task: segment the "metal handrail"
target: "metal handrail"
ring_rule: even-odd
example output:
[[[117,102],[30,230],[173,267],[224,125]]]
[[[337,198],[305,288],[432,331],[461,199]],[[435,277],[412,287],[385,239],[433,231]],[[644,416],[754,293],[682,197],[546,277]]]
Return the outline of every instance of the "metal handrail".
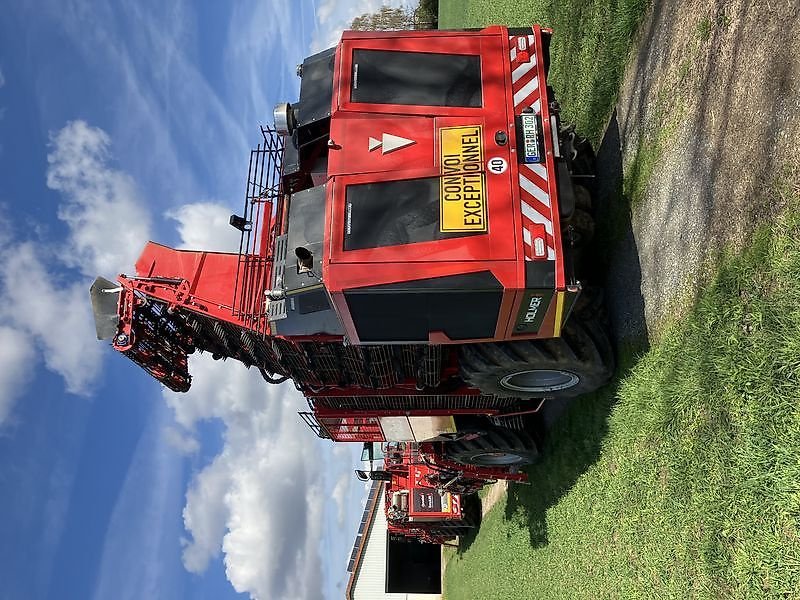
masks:
[[[281,173],[285,139],[270,127],[261,127],[263,142],[250,152],[243,216],[245,225],[242,229],[238,254],[238,261],[234,289],[233,314],[242,320],[247,327],[263,334],[267,333],[268,324],[264,299],[264,292],[269,289],[272,257],[271,253],[275,232],[265,228],[271,228],[275,221],[275,215],[280,213],[283,194]]]

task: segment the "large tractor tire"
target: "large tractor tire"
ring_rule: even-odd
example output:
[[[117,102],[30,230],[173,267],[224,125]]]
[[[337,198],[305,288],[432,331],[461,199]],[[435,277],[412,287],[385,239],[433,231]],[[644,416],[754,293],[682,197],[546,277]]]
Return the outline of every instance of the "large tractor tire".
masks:
[[[572,397],[591,392],[605,384],[613,374],[614,366],[613,350],[605,327],[599,322],[593,320],[583,321],[574,316],[563,330],[560,338],[466,345],[460,348],[460,365],[462,377],[467,384],[480,390],[484,393],[502,397],[532,398],[551,397]]]
[[[573,150],[573,155],[571,158],[571,167],[573,173],[587,175],[594,174],[596,170],[596,156],[590,141],[584,137],[573,133],[571,141]]]
[[[591,242],[594,237],[595,229],[595,223],[590,213],[577,207],[567,225],[572,228],[572,233],[573,243],[576,248],[581,248],[585,247]]]
[[[499,427],[490,427],[482,436],[471,439],[445,443],[445,453],[448,459],[461,464],[483,467],[523,466],[534,463],[538,457],[538,450],[534,441],[527,433]]]
[[[575,196],[575,207],[591,214],[593,204],[592,197],[590,192],[584,185],[574,184],[573,188]]]

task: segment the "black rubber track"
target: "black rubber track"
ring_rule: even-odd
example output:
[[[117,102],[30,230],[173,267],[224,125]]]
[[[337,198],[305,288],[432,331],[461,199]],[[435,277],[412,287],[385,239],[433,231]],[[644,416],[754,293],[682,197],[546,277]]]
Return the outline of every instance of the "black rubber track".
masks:
[[[487,455],[500,453],[508,455],[516,455],[516,459],[502,464],[518,466],[531,464],[538,459],[538,449],[532,438],[527,433],[494,426],[486,430],[484,435],[474,439],[445,443],[445,453],[449,459],[462,464],[480,466],[500,466],[481,458]]]
[[[591,392],[605,384],[613,374],[614,366],[613,349],[604,323],[594,320],[582,321],[574,314],[563,330],[561,338],[465,345],[460,348],[460,366],[462,378],[470,385],[488,394],[504,397],[539,398],[544,396],[557,397],[572,397]],[[502,378],[512,374],[536,369],[563,371],[579,377],[577,383],[570,388],[559,390],[534,390],[527,392],[505,388],[501,383]]]

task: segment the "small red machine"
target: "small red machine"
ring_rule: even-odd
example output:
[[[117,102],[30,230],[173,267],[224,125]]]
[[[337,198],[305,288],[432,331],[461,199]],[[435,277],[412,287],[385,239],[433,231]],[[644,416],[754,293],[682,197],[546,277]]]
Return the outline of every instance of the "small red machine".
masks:
[[[465,479],[460,472],[435,467],[420,450],[416,443],[390,442],[381,445],[382,469],[356,472],[360,479],[385,481],[384,492],[384,508],[390,534],[397,537],[414,538],[421,542],[439,544],[448,543],[478,525],[479,514],[464,505],[464,498],[480,489],[488,482],[484,479]],[[365,443],[365,452],[362,457],[372,461],[375,444]]]

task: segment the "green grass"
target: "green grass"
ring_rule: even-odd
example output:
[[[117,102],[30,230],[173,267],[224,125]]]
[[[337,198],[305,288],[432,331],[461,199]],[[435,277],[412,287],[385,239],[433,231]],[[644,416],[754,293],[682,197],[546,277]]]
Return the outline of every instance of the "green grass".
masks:
[[[706,41],[710,38],[712,26],[711,20],[707,17],[704,17],[698,22],[696,30],[697,36],[701,41]]]
[[[757,230],[748,248],[739,255],[726,255],[687,316],[667,327],[650,350],[633,347],[622,352],[620,374],[611,388],[576,402],[553,435],[542,462],[529,470],[531,486],[512,486],[508,498],[488,513],[477,536],[448,558],[445,586],[447,599],[588,598],[800,598],[800,285],[800,171],[794,170],[775,182],[773,203],[781,208],[781,217]]]
[[[535,23],[553,27],[554,35],[551,50],[552,61],[550,83],[554,86],[566,120],[577,124],[580,131],[598,143],[612,109],[639,24],[651,0],[469,0],[439,0],[439,27],[443,29],[485,26],[489,24],[504,24],[512,26],[528,26]]]
[[[589,598],[800,598],[800,285],[800,170],[780,175],[768,192],[780,218],[757,229],[748,248],[738,255],[724,252],[681,321],[666,322],[652,348],[634,344],[621,350],[619,374],[611,386],[591,396],[577,399],[553,433],[541,463],[529,469],[530,486],[511,486],[508,496],[486,516],[479,532],[448,553],[445,588],[446,599]],[[613,106],[634,36],[650,0],[497,0],[440,0],[440,28],[477,27],[492,23],[523,25],[537,22],[554,27],[552,79],[566,116],[597,142]],[[729,18],[721,11],[698,20],[695,44],[664,80],[631,160],[626,165],[617,208],[622,223],[643,196],[659,157],[674,133],[684,107],[667,102],[668,90],[690,80],[694,56],[719,28],[728,28]],[[599,236],[616,241],[614,217]]]

